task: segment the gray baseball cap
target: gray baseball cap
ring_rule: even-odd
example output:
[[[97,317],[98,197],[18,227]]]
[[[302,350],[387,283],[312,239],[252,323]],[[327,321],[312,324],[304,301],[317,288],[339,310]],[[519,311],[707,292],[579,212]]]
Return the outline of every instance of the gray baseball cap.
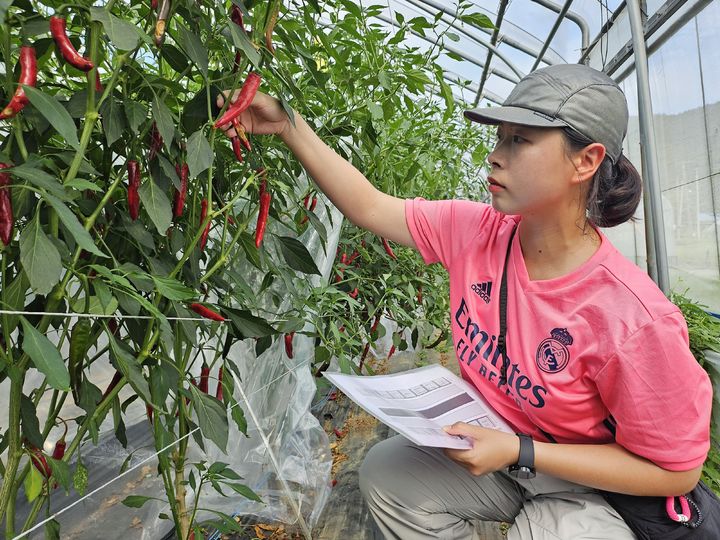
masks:
[[[505,122],[538,127],[569,127],[595,142],[603,144],[609,157],[616,162],[622,151],[622,142],[626,133],[628,121],[628,111],[626,99],[622,91],[610,77],[602,72],[581,64],[559,64],[536,70],[520,80],[502,105],[498,107],[479,108],[465,111],[465,116],[471,120],[485,124],[497,124]]]

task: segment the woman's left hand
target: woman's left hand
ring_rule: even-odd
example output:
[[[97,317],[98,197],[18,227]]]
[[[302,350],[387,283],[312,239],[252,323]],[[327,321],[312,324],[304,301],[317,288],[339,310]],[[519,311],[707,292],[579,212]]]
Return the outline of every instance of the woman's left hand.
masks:
[[[480,427],[461,422],[443,428],[448,434],[462,436],[471,440],[473,448],[467,449],[444,449],[445,454],[451,459],[475,475],[481,475],[504,469],[513,464],[517,463],[519,455],[519,438],[514,434],[503,432],[497,430]]]

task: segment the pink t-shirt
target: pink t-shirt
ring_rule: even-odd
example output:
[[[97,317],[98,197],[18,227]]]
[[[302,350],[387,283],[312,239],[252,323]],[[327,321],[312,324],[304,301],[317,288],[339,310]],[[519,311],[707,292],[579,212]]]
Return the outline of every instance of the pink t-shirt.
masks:
[[[406,201],[406,220],[413,238],[427,265],[438,261],[449,271],[452,336],[462,373],[516,430],[530,434],[538,441],[554,440],[559,443],[605,443],[613,441],[666,469],[680,472],[702,465],[709,449],[709,430],[712,393],[710,379],[689,351],[687,327],[680,310],[664,296],[645,272],[622,256],[603,234],[600,248],[587,262],[571,273],[555,279],[530,281],[516,233],[508,265],[507,344],[507,385],[498,386],[502,358],[495,346],[499,329],[499,292],[505,256],[512,229],[520,217],[501,214],[487,204],[458,200],[429,202],[419,198]]]

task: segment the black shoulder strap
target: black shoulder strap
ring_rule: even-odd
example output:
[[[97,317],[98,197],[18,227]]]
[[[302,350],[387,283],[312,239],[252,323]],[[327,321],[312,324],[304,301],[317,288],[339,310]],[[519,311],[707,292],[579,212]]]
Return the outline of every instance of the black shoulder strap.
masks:
[[[500,377],[499,381],[501,385],[507,384],[507,370],[509,362],[506,356],[506,337],[507,297],[507,269],[514,237],[517,230],[517,223],[513,228],[507,248],[501,281],[500,296],[499,320],[500,324],[497,347],[500,350],[502,358],[502,365],[500,369]]]

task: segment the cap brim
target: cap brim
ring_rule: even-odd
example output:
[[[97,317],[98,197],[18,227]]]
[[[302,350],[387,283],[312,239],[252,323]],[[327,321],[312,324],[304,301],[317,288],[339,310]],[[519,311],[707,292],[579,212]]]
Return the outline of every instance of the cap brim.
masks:
[[[536,111],[520,107],[508,106],[498,106],[463,111],[465,117],[473,121],[483,124],[490,124],[495,125],[503,122],[536,127],[560,127],[567,126],[567,123],[559,119],[554,119]]]

